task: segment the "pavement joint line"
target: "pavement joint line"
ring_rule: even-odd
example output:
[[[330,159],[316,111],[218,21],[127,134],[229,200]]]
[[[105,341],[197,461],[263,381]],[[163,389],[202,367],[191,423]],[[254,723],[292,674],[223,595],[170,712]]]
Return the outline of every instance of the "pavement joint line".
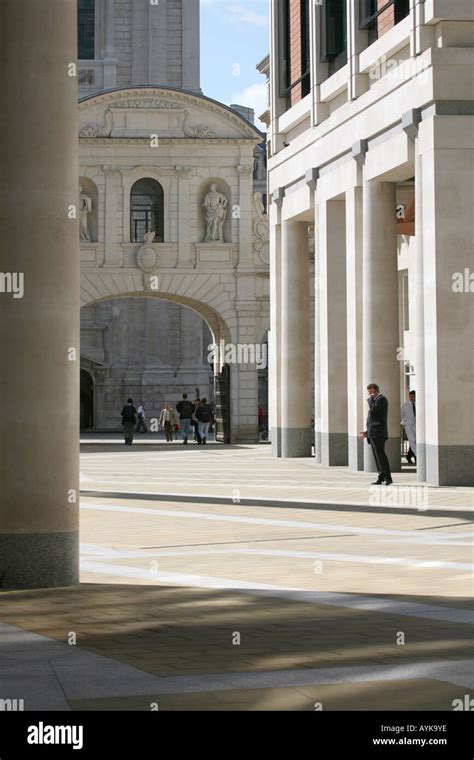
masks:
[[[251,595],[289,599],[302,602],[348,608],[373,612],[437,620],[463,624],[474,625],[474,613],[468,610],[379,598],[375,599],[368,596],[346,594],[338,592],[311,591],[299,588],[261,583],[254,583],[210,576],[203,576],[185,573],[156,571],[152,573],[130,566],[103,564],[99,561],[83,560],[81,567],[82,571],[128,578],[145,580],[157,585],[169,585],[224,589],[238,593],[247,593]]]
[[[105,554],[96,553],[103,557],[129,558],[170,557],[240,555],[283,557],[291,558],[324,559],[331,561],[370,564],[413,567],[423,569],[441,569],[472,570],[474,567],[473,563],[467,563],[432,560],[422,560],[414,558],[383,557],[376,555],[365,555],[343,554],[330,552],[269,549],[257,548],[241,548],[233,547],[214,549],[192,549],[176,551],[160,550],[145,554],[141,551],[119,550],[110,549],[110,554],[107,547],[103,547]]]
[[[230,515],[145,508],[103,504],[81,503],[81,509],[110,512],[118,512],[136,514],[145,514],[157,517],[168,517],[216,522],[226,522],[256,525],[264,525],[289,528],[320,530],[325,531],[329,530],[339,533],[351,533],[364,535],[385,536],[419,536],[419,531],[406,531],[392,529],[310,522],[294,520],[286,520],[267,518],[259,518],[237,515]],[[455,533],[437,534],[437,536],[448,539],[469,537],[471,533]]]
[[[269,506],[286,508],[289,506],[293,508],[313,506],[324,506],[329,510],[344,507],[364,507],[364,511],[368,514],[377,514],[390,512],[406,515],[415,515],[424,514],[429,517],[439,512],[436,516],[442,516],[442,510],[446,511],[450,517],[452,512],[465,516],[471,520],[474,515],[474,508],[470,510],[464,506],[434,505],[421,509],[414,506],[394,505],[370,505],[365,502],[353,501],[348,500],[331,502],[326,499],[322,500],[315,499],[307,500],[300,498],[297,502],[292,499],[256,498],[249,496],[240,496],[238,504],[245,506]],[[191,494],[187,491],[182,493],[170,492],[166,493],[143,491],[134,492],[126,491],[109,491],[89,488],[80,490],[80,494],[85,497],[92,496],[96,498],[149,499],[167,501],[186,501],[222,504],[234,504],[232,495],[228,496],[202,493],[196,494]]]

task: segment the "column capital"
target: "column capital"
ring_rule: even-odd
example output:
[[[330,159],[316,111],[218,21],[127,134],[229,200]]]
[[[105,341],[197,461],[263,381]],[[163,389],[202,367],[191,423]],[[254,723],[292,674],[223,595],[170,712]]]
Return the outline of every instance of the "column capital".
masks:
[[[316,188],[317,182],[319,178],[319,167],[313,167],[305,172],[305,180],[306,184],[313,192]]]
[[[357,163],[362,166],[365,162],[365,156],[368,150],[368,139],[360,139],[355,142],[352,146],[352,156]]]
[[[285,196],[286,192],[286,188],[284,187],[278,187],[273,191],[272,196],[272,200],[276,205],[281,207],[281,205]]]
[[[418,133],[419,124],[422,119],[421,114],[421,110],[417,108],[406,111],[402,116],[402,128],[409,138],[413,140],[417,137]]]

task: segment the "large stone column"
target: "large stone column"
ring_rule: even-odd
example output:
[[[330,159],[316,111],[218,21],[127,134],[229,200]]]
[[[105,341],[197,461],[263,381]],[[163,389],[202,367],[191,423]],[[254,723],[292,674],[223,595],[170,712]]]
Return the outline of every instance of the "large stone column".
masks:
[[[422,215],[424,302],[425,383],[426,482],[442,486],[474,486],[474,446],[473,441],[474,419],[474,272],[472,242],[474,238],[474,216],[472,210],[474,163],[474,117],[467,115],[433,116],[420,124],[418,148],[422,157]],[[416,231],[420,222],[416,219]]]
[[[0,69],[0,162],[2,177],[0,189],[1,264],[2,281],[14,283],[17,274],[25,279],[23,298],[0,290],[0,394],[3,400],[0,422],[0,585],[4,588],[25,588],[69,585],[78,582],[79,420],[79,234],[77,218],[72,218],[78,197],[77,78],[69,65],[77,60],[76,0],[49,0],[46,24],[44,3],[33,0],[2,0],[0,7],[0,27],[2,31],[2,65]]]
[[[347,421],[347,341],[346,266],[345,206],[343,201],[328,200],[318,203],[319,251],[318,249],[320,286],[319,297],[319,362],[321,421],[321,463],[327,465],[345,466],[348,462]]]
[[[388,430],[389,434],[386,449],[392,471],[401,471],[400,432],[400,367],[397,355],[399,343],[398,288],[395,183],[369,181],[364,183],[363,192],[363,381],[364,394],[368,382],[377,383],[389,402]],[[376,470],[370,445],[364,444],[364,470],[370,472]],[[368,409],[366,400],[362,400],[365,417]]]
[[[281,386],[281,355],[280,351],[281,331],[281,225],[279,221],[279,210],[276,202],[272,202],[269,206],[270,238],[270,248],[272,252],[270,259],[270,320],[269,343],[269,438],[271,442],[273,456],[281,457],[281,420],[280,416]]]
[[[423,252],[423,200],[422,161],[418,137],[416,143],[415,186],[415,258],[414,275],[415,299],[415,368],[416,410],[416,458],[417,480],[421,482],[426,482],[426,431],[425,422],[426,406],[425,383],[425,331],[424,308],[424,275]]]
[[[362,369],[362,314],[363,308],[362,285],[362,250],[363,242],[362,219],[362,187],[352,187],[346,193],[346,240],[347,314],[347,393],[348,415],[348,462],[351,469],[358,470],[364,470],[364,441],[358,435],[364,428],[365,421],[363,415],[362,400],[366,397],[363,386]]]
[[[307,224],[286,219],[282,224],[281,267],[281,453],[282,457],[302,457],[311,456],[312,445],[311,438],[311,412],[312,406],[310,325],[309,302],[309,258]]]

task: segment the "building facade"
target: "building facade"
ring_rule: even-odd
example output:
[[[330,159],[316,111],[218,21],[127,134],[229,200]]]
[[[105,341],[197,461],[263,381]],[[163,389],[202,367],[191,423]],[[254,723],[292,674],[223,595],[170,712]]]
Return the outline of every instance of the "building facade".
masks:
[[[248,121],[227,107],[201,95],[173,89],[149,86],[109,91],[86,97],[79,104],[79,140],[81,203],[81,355],[83,414],[90,416],[82,424],[99,429],[118,428],[118,414],[127,395],[146,401],[149,416],[157,416],[165,401],[177,402],[183,392],[209,397],[210,391],[222,396],[223,440],[256,441],[259,374],[267,367],[261,351],[269,325],[269,285],[268,226],[260,193],[253,193],[254,151],[262,136]],[[92,385],[94,394],[92,412],[85,409]],[[211,343],[219,349],[209,351]]]
[[[474,219],[472,203],[474,187],[474,5],[468,0],[331,0],[320,3],[301,0],[271,0],[271,45],[269,79],[268,169],[271,266],[270,415],[272,445],[276,456],[311,456],[313,416],[316,461],[328,465],[347,465],[356,470],[374,470],[370,447],[358,436],[365,428],[367,383],[376,381],[389,400],[389,439],[387,448],[394,472],[400,469],[400,406],[411,388],[417,391],[417,479],[436,485],[474,485]],[[314,288],[314,332],[311,326],[309,230],[315,225]]]
[[[220,440],[257,440],[257,404],[267,407],[267,369],[241,360],[239,369],[219,365],[209,347],[225,336],[227,342],[253,345],[241,359],[250,358],[269,328],[268,227],[266,212],[266,151],[261,134],[253,125],[253,110],[236,105],[229,108],[202,96],[200,85],[199,0],[78,0],[78,65],[81,175],[80,180],[81,250],[84,296],[81,312],[81,429],[86,430],[117,429],[121,424],[117,413],[128,395],[145,403],[148,417],[157,417],[165,402],[176,403],[184,392],[220,403],[225,432]],[[213,182],[227,202],[221,240],[209,239],[203,204]],[[158,276],[161,288],[153,292],[147,283]],[[116,301],[118,280],[120,284],[120,302]],[[216,310],[211,320],[208,308]]]

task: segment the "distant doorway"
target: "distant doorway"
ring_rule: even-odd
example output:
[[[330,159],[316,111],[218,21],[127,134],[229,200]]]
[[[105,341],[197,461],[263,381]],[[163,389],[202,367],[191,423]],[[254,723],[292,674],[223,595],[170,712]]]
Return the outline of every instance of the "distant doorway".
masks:
[[[80,427],[81,431],[91,430],[94,425],[93,392],[93,380],[90,374],[85,370],[81,369],[80,374]]]

